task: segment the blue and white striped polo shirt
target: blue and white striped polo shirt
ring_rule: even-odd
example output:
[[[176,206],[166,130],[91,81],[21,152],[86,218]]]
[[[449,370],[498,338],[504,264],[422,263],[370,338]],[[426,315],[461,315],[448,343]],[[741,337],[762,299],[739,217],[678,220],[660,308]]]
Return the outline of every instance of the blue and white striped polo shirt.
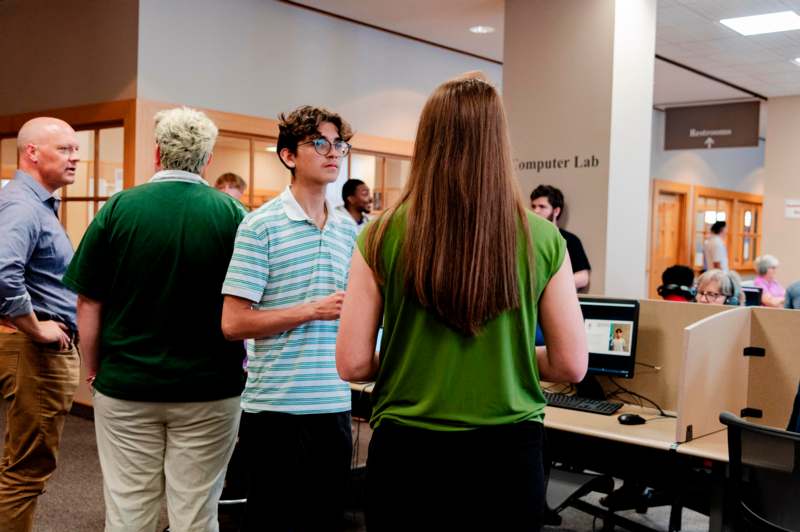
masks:
[[[326,204],[328,216],[325,226],[321,231],[305,213],[288,186],[282,194],[245,217],[238,230],[232,258],[222,290],[223,294],[237,296],[254,302],[256,309],[282,309],[313,301],[345,289],[356,235],[355,226]],[[277,335],[247,341],[248,363],[248,379],[242,398],[242,408],[248,412],[270,411],[303,414],[329,413],[347,411],[351,409],[349,385],[339,378],[335,365],[335,345],[339,325],[338,321],[313,321]]]

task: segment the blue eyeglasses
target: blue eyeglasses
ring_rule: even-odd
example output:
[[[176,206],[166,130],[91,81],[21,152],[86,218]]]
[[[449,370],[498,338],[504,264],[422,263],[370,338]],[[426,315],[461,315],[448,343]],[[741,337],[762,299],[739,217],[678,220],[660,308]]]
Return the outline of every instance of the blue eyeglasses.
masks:
[[[315,151],[322,156],[327,156],[333,148],[341,156],[345,156],[349,153],[351,146],[349,143],[341,139],[337,139],[332,144],[326,137],[318,137],[312,140],[300,143],[298,143],[298,146],[309,144],[313,144]]]

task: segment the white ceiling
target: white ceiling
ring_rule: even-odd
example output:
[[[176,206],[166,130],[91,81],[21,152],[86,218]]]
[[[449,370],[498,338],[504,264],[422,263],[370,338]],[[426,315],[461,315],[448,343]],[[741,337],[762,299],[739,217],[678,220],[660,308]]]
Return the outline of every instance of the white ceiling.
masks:
[[[502,61],[505,0],[299,0],[294,3],[302,4],[376,26],[461,50],[498,61]],[[496,31],[491,34],[479,35],[468,32],[469,28],[476,25],[493,26]]]
[[[719,19],[793,9],[800,13],[800,0],[658,0],[656,52],[660,55],[767,97],[800,94],[800,68],[790,61],[800,55],[800,30],[773,34],[745,37],[720,24]],[[504,0],[296,0],[296,2],[363,22],[502,62]],[[661,104],[737,98],[747,95],[697,75],[675,72],[677,68],[657,60],[655,102]],[[474,35],[467,28],[477,24],[494,26],[497,31],[487,35]]]

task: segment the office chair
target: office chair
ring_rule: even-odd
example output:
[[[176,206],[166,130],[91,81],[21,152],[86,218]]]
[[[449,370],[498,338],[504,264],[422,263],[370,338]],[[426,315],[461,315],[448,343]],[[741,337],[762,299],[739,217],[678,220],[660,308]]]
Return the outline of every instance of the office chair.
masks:
[[[731,507],[734,512],[735,530],[747,530],[787,532],[800,530],[800,434],[750,423],[728,412],[722,412],[719,421],[728,427],[728,437]]]

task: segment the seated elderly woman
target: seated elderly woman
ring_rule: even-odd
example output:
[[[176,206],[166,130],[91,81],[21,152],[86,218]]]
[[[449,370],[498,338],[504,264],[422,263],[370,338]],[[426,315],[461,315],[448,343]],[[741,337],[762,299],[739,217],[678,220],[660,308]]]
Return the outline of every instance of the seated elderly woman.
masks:
[[[779,265],[779,261],[774,256],[766,254],[756,258],[755,263],[756,271],[758,275],[754,281],[753,285],[762,289],[762,305],[770,307],[783,307],[786,293],[785,289],[779,284],[775,278],[776,270]]]
[[[726,272],[718,269],[712,269],[706,271],[697,278],[696,285],[696,301],[703,304],[740,305],[741,279],[737,273],[730,271]]]

